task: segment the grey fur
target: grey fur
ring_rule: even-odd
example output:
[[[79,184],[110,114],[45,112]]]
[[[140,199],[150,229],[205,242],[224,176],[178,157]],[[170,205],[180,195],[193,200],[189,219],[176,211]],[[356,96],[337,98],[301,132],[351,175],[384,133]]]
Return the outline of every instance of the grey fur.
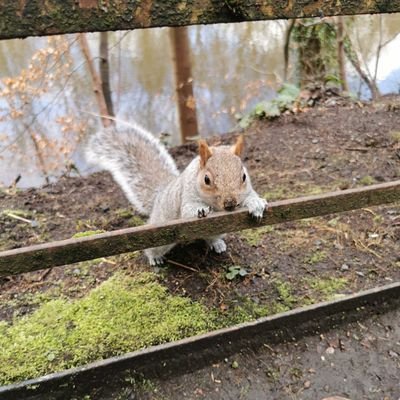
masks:
[[[209,166],[215,173],[215,180],[217,193],[211,194],[202,189],[203,178],[201,174],[201,165],[199,156],[195,157],[180,175],[172,158],[161,144],[148,132],[137,124],[133,124],[131,128],[120,130],[109,128],[98,132],[89,139],[86,149],[86,156],[89,162],[96,164],[109,171],[120,185],[131,203],[142,213],[150,216],[148,222],[153,225],[180,218],[203,217],[214,210],[221,210],[224,199],[234,197],[238,206],[248,207],[250,215],[260,219],[267,205],[266,201],[258,196],[251,186],[250,178],[241,184],[242,173],[249,174],[237,156],[232,154],[230,147],[224,146],[212,148],[214,156],[210,158]],[[174,247],[174,244],[144,250],[146,255],[152,265],[163,263],[165,254]],[[226,251],[226,245],[221,236],[206,239],[209,247],[219,253]]]
[[[89,162],[97,165],[111,172],[115,180],[121,187],[130,202],[144,215],[150,215],[157,192],[161,190],[172,180],[179,175],[179,173],[174,161],[163,146],[152,135],[137,124],[132,124],[130,129],[117,130],[113,127],[102,130],[91,136],[86,147],[86,157]]]

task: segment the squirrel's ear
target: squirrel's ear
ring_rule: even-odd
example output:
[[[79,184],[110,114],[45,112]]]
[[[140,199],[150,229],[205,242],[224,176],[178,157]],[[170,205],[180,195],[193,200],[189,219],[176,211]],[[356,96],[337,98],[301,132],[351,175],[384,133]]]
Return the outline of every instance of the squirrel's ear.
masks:
[[[212,152],[207,143],[205,140],[202,139],[198,141],[200,160],[201,169],[202,168],[204,168],[206,164],[208,159],[212,156]]]
[[[240,135],[237,139],[236,143],[231,147],[231,152],[236,155],[240,157],[241,157],[242,154],[244,149],[244,136],[242,135]]]

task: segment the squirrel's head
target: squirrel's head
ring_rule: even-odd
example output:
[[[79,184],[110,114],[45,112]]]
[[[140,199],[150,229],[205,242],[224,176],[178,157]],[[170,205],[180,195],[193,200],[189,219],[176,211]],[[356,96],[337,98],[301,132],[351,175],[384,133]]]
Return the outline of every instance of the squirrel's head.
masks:
[[[240,206],[248,194],[251,189],[250,179],[246,169],[242,163],[241,158],[244,147],[244,140],[241,134],[233,146],[227,146],[209,147],[205,140],[199,140],[199,157],[200,167],[197,179],[198,192],[204,202],[209,205],[215,210],[220,211],[224,210],[231,211]]]

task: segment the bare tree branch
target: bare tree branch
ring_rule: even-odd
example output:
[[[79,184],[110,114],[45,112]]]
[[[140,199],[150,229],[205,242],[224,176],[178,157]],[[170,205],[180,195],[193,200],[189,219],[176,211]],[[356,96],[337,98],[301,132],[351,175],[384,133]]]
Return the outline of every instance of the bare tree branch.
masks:
[[[110,85],[109,62],[108,39],[108,32],[101,32],[100,35],[99,51],[100,57],[99,67],[102,89],[107,108],[108,114],[110,117],[115,115],[113,108],[112,96],[111,91]]]
[[[95,68],[86,37],[85,33],[78,34],[78,36],[81,49],[84,56],[89,69],[89,72],[92,80],[93,90],[94,91],[101,115],[109,116],[107,105],[104,94],[100,77]],[[102,118],[102,123],[104,127],[108,127],[112,124],[111,120],[106,118]]]

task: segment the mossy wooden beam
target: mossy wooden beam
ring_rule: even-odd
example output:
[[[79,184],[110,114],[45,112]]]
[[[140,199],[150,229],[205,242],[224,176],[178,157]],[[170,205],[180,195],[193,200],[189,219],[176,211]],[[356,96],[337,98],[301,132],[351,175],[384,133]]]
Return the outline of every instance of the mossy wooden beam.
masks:
[[[246,209],[242,209],[232,212],[221,212],[210,215],[206,218],[198,219],[175,220],[162,225],[148,225],[109,232],[91,236],[36,245],[23,248],[0,252],[0,276],[12,275],[107,256],[178,242],[185,242],[222,233],[252,228],[306,218],[353,210],[357,209],[400,201],[400,181],[395,181],[362,188],[333,192],[320,195],[280,201],[272,203],[261,221],[256,221],[250,217]]]
[[[154,0],[45,0],[0,0],[0,39],[17,38],[36,36],[82,32],[123,30],[150,27],[189,25],[292,18],[363,14],[400,12],[400,0],[389,1],[385,0],[363,0],[359,1],[345,0],[304,1],[296,0]]]

